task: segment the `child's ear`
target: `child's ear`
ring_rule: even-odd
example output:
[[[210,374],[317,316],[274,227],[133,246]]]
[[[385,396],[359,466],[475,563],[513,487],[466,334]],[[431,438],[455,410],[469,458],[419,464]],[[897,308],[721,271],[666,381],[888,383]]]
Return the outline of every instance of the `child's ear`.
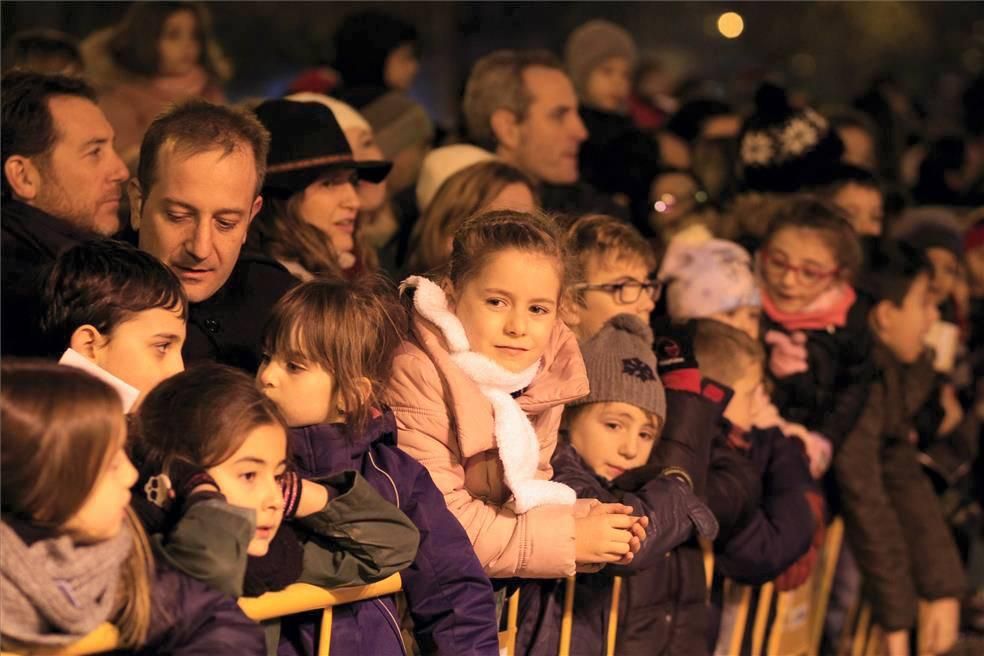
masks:
[[[373,387],[371,380],[366,377],[360,377],[356,382],[359,395],[363,403],[366,403],[372,397]]]
[[[93,326],[89,324],[85,324],[74,331],[70,339],[69,347],[93,362],[97,362],[97,353],[101,348],[105,340],[99,331]]]
[[[560,318],[569,328],[573,329],[581,323],[581,319],[578,310],[578,303],[573,294],[567,294],[561,298],[559,306],[559,314]]]
[[[870,316],[875,330],[880,333],[888,329],[891,325],[895,317],[895,309],[893,303],[887,300],[882,300],[875,305],[871,312]]]

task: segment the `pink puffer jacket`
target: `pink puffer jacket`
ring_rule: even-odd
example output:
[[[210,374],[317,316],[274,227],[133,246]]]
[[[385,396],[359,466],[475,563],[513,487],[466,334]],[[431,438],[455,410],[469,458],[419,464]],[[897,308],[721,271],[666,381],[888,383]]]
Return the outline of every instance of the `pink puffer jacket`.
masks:
[[[412,336],[398,349],[385,399],[397,418],[399,446],[427,467],[435,483],[444,494],[447,505],[467,531],[478,557],[489,577],[556,578],[575,574],[574,516],[585,514],[590,501],[578,500],[577,506],[543,505],[517,516],[510,502],[511,492],[506,485],[493,431],[493,408],[474,382],[450,359],[447,343],[437,327],[414,312]],[[587,394],[590,388],[577,340],[559,320],[551,335],[539,374],[517,399],[533,425],[540,445],[537,479],[549,480],[553,474],[550,461],[557,442],[557,435],[564,404]]]

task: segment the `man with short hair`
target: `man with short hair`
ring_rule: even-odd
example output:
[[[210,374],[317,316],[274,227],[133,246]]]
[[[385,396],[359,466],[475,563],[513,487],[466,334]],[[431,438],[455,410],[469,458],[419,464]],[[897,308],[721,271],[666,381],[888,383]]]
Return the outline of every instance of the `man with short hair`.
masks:
[[[61,76],[17,71],[4,75],[0,88],[2,111],[2,229],[2,312],[3,316],[2,349],[3,355],[40,355],[37,337],[41,272],[62,251],[83,240],[111,236],[119,230],[118,212],[122,185],[130,174],[113,147],[114,131],[95,101],[95,92],[82,80]]]
[[[276,262],[259,256],[241,253],[251,222],[262,206],[261,190],[271,136],[252,113],[196,100],[177,106],[156,119],[145,134],[141,147],[137,175],[128,185],[132,228],[139,233],[138,247],[156,256],[177,275],[190,301],[188,333],[183,352],[185,362],[208,359],[255,372],[259,365],[261,332],[271,307],[296,281]]]
[[[544,208],[552,211],[578,213],[598,212],[626,216],[626,211],[579,179],[578,152],[588,134],[578,112],[578,99],[573,86],[559,61],[552,53],[542,50],[500,50],[483,57],[473,67],[466,86],[463,107],[468,134],[476,144],[494,152],[503,160],[519,168],[536,179],[541,185],[540,194]]]

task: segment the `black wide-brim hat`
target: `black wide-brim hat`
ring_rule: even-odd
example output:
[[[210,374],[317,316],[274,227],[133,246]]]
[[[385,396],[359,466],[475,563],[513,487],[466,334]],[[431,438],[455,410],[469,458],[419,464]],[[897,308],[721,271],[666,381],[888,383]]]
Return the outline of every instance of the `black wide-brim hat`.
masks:
[[[301,191],[330,171],[341,169],[354,169],[361,179],[375,183],[383,182],[393,165],[385,161],[356,161],[343,131],[329,108],[320,103],[277,99],[264,102],[254,110],[258,118],[272,135],[267,162],[267,170],[263,190],[289,195]]]

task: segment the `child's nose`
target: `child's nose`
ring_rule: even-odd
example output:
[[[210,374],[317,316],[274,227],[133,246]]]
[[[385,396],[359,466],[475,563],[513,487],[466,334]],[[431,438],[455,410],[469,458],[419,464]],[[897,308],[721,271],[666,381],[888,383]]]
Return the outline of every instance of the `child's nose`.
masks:
[[[620,446],[620,454],[626,459],[630,460],[636,457],[638,450],[637,438],[633,437],[627,437],[622,442]]]

